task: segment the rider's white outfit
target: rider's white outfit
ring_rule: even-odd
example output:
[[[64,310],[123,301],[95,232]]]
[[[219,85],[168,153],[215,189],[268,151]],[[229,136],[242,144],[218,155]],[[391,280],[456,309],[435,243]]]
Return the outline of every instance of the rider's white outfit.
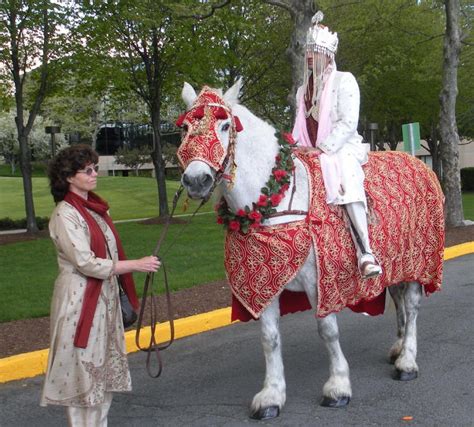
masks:
[[[324,182],[326,190],[328,203],[345,205],[353,226],[352,230],[362,276],[369,277],[381,274],[381,268],[373,257],[369,239],[366,214],[367,208],[366,196],[363,184],[365,176],[362,167],[368,160],[367,145],[362,143],[362,138],[357,131],[360,98],[359,87],[352,73],[337,71],[334,58],[338,42],[337,33],[331,33],[327,27],[319,25],[322,15],[313,17],[313,24],[307,35],[307,55],[312,54],[312,70],[305,70],[305,82],[297,91],[297,113],[292,136],[300,146],[317,147],[323,152],[320,156]],[[327,65],[316,67],[315,61],[329,61],[324,55],[331,59]],[[357,235],[361,238],[357,242]]]

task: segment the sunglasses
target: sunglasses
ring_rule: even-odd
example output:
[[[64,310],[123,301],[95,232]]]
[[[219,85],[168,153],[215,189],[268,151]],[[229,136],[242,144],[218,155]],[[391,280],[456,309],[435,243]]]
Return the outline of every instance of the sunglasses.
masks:
[[[90,166],[83,170],[78,170],[77,173],[84,173],[90,176],[92,175],[94,171],[97,173],[98,173],[99,169],[99,165],[93,165],[95,166]]]

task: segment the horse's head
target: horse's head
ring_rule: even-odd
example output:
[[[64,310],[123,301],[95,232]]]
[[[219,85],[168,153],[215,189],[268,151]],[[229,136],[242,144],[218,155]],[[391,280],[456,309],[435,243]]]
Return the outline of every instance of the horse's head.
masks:
[[[223,96],[221,91],[205,86],[198,96],[190,84],[185,83],[182,92],[182,96],[187,108],[187,112],[179,117],[177,123],[183,130],[183,138],[177,153],[178,159],[184,171],[182,177],[182,183],[191,198],[200,199],[208,197],[214,185],[215,180],[219,178],[225,171],[228,165],[233,162],[235,141],[237,133],[242,129],[239,119],[232,114],[232,106],[237,103],[242,80],[238,80]]]

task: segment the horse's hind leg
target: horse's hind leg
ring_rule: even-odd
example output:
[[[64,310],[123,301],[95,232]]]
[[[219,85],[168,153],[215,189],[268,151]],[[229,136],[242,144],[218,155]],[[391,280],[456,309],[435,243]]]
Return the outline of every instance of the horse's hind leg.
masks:
[[[416,322],[422,295],[422,290],[420,285],[416,282],[410,282],[405,284],[403,295],[406,319],[402,347],[399,355],[395,362],[395,372],[394,379],[405,381],[416,379],[418,375],[418,367],[416,362],[417,350],[417,333]]]
[[[399,283],[401,284],[391,286],[388,288],[391,296],[394,302],[396,310],[397,326],[397,340],[392,346],[389,352],[389,357],[390,363],[394,364],[396,360],[399,356],[402,350],[405,333],[406,314],[405,309],[404,297],[404,293],[406,285],[405,283]]]
[[[277,417],[286,400],[286,385],[284,375],[284,368],[282,358],[281,343],[279,327],[280,310],[279,307],[279,299],[275,298],[271,305],[264,311],[260,319],[262,332],[262,342],[264,351],[266,366],[266,372],[264,386],[262,390],[254,396],[251,406],[251,417],[255,419],[263,420]]]

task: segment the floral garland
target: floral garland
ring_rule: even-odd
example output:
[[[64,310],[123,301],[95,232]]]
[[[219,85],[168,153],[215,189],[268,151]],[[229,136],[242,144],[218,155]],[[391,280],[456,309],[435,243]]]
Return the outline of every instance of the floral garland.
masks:
[[[284,198],[286,192],[289,188],[292,172],[295,168],[292,155],[292,146],[295,142],[291,134],[285,133],[278,138],[278,142],[280,146],[279,152],[275,159],[275,166],[273,167],[271,175],[265,186],[261,188],[261,193],[258,200],[252,203],[252,207],[246,206],[234,213],[229,208],[223,197],[215,207],[217,215],[217,223],[223,224],[225,229],[233,231],[239,231],[246,233],[251,229],[257,228],[261,226],[261,222],[267,219],[271,214],[276,212],[276,208]]]

